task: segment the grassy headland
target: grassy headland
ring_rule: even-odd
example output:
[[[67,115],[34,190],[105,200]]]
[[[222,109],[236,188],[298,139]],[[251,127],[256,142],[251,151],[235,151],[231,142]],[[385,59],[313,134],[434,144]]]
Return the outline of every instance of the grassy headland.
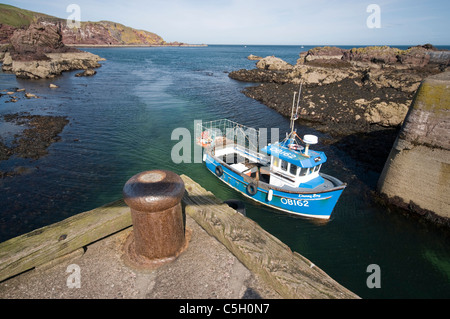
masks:
[[[113,46],[138,45],[151,46],[155,45],[162,46],[178,46],[187,44],[178,42],[168,43],[160,36],[154,33],[144,30],[138,30],[116,22],[108,21],[101,21],[95,22],[87,21],[81,22],[79,28],[70,28],[67,24],[67,20],[37,12],[27,10],[4,4],[0,4],[0,43],[8,43],[8,40],[16,29],[26,29],[32,24],[41,22],[54,24],[60,28],[63,43],[67,45],[83,46],[84,45],[96,45]]]

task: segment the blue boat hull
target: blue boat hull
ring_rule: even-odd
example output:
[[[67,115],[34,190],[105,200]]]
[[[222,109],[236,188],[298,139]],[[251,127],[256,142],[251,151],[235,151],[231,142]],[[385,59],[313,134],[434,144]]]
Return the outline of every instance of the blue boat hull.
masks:
[[[263,186],[262,183],[254,183],[247,177],[235,172],[226,165],[219,162],[208,153],[205,159],[207,169],[215,175],[222,181],[242,194],[260,203],[268,206],[291,214],[314,218],[329,219],[336,204],[345,187],[345,185],[329,189],[325,191],[317,192],[306,191],[292,192],[283,191],[275,187],[271,187]],[[220,169],[215,168],[220,167]]]

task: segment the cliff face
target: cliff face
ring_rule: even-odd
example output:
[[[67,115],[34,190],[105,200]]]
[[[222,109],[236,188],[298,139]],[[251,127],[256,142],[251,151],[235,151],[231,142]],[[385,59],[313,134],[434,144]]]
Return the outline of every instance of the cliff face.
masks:
[[[41,60],[49,60],[45,53],[61,53],[78,51],[77,49],[66,47],[62,42],[61,34],[56,26],[52,25],[36,24],[31,24],[28,29],[16,29],[9,40],[9,46],[7,51],[11,54],[12,59],[18,61]]]
[[[0,44],[4,44],[0,56],[3,71],[15,73],[17,77],[34,79],[49,78],[59,75],[64,71],[79,69],[85,70],[99,67],[102,60],[99,56],[70,47],[70,45],[168,45],[161,37],[151,32],[131,28],[118,23],[106,21],[94,22],[81,22],[79,28],[69,28],[66,20],[31,11],[25,10],[8,5],[0,4]],[[174,43],[171,45],[180,45],[180,43]]]
[[[423,81],[412,103],[400,132],[394,144],[379,180],[378,187],[379,192],[384,195],[393,203],[416,212],[430,219],[436,219],[445,223],[450,224],[450,75],[450,71],[427,78]]]
[[[8,44],[10,38],[16,30],[27,29],[30,25],[39,23],[46,26],[50,25],[56,27],[62,35],[62,42],[67,45],[82,45],[86,44],[91,45],[163,45],[167,44],[164,39],[157,35],[147,31],[134,29],[118,23],[106,21],[94,22],[81,22],[79,28],[69,28],[65,19],[54,17],[40,13],[25,10],[8,5],[0,4],[0,44]]]
[[[62,38],[60,30],[55,26],[51,24],[31,24],[28,29],[24,30],[20,29],[16,30],[10,38],[7,51],[2,58],[2,70],[16,74],[17,77],[30,79],[49,78],[59,75],[64,71],[95,68],[101,66],[98,62],[104,60],[96,55],[91,53],[68,47],[61,42]]]
[[[74,44],[89,44],[94,45],[98,44],[117,45],[163,45],[167,43],[159,36],[153,33],[147,31],[134,29],[121,24],[107,21],[102,21],[98,22],[83,22],[80,24],[80,28],[69,28],[65,22],[60,22],[59,27],[61,28],[62,42],[67,45]]]

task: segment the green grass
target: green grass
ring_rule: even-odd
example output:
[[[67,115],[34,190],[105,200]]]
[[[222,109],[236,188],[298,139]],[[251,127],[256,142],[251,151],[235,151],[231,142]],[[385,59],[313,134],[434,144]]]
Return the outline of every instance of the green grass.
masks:
[[[114,34],[118,41],[124,44],[139,44],[145,41],[151,44],[164,44],[165,42],[162,38],[155,34],[147,31],[140,30],[136,30],[118,23],[107,21],[102,21],[98,22],[81,22],[81,27],[82,29],[91,24],[96,25],[101,25],[107,29],[110,34]],[[44,20],[54,22],[61,22],[65,23],[64,19],[59,18],[41,13],[18,8],[10,5],[0,4],[0,24],[3,24],[11,26],[15,28],[23,28],[27,27],[32,23]]]
[[[55,17],[23,9],[18,8],[13,6],[4,4],[0,4],[0,24],[4,24],[12,26],[17,28],[29,26],[33,22],[43,18],[47,20],[61,20]]]

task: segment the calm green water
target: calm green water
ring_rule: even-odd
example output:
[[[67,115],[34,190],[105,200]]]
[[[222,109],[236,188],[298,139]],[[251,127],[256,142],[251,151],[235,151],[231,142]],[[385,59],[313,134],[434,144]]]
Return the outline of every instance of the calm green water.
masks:
[[[107,59],[94,77],[74,77],[75,72],[69,72],[55,79],[34,81],[16,79],[13,75],[0,73],[0,90],[22,87],[38,95],[40,99],[21,99],[16,103],[4,103],[5,97],[0,97],[0,115],[24,111],[36,114],[65,115],[71,121],[61,134],[62,140],[49,148],[49,155],[34,161],[13,158],[6,162],[0,162],[0,170],[16,165],[29,167],[27,174],[0,180],[0,241],[19,235],[120,198],[123,185],[131,176],[144,170],[165,169],[190,176],[221,199],[239,198],[246,203],[247,216],[324,270],[340,283],[364,298],[450,298],[450,242],[448,233],[413,218],[388,211],[371,200],[370,191],[374,188],[378,176],[333,147],[320,145],[316,147],[326,152],[329,160],[322,168],[323,172],[333,175],[349,184],[336,207],[331,220],[325,223],[285,215],[249,201],[217,180],[202,164],[188,163],[176,164],[171,161],[171,149],[179,140],[171,140],[172,131],[179,127],[188,128],[193,135],[194,120],[210,120],[227,118],[255,128],[279,127],[282,134],[289,129],[289,121],[274,111],[242,94],[241,90],[248,85],[230,79],[227,73],[242,68],[253,68],[256,62],[245,59],[250,54],[263,56],[274,55],[294,64],[299,53],[310,47],[282,46],[211,46],[200,48],[128,48],[86,49]],[[366,268],[372,264],[379,264],[381,288],[368,288],[366,282],[369,275]],[[297,127],[300,134],[312,133],[323,136],[310,128]],[[0,132],[14,132],[15,128],[0,123]],[[58,84],[58,89],[48,89],[49,83]]]

